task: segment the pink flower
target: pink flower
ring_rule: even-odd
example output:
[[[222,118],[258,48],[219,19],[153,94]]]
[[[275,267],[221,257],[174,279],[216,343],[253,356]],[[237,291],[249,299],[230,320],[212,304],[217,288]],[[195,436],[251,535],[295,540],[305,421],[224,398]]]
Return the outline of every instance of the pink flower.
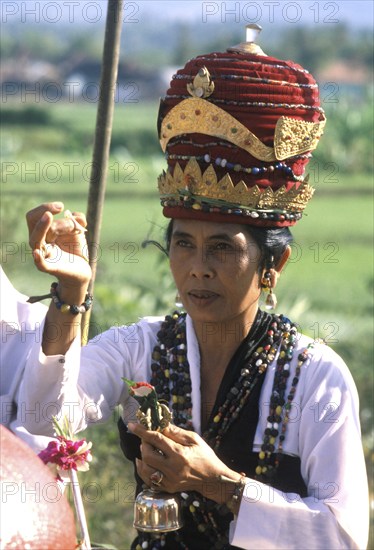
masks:
[[[148,383],[144,382],[139,382],[135,383],[129,387],[130,393],[132,395],[136,397],[146,397],[150,394],[155,391],[154,387]]]
[[[51,463],[56,465],[57,470],[66,470],[87,471],[89,468],[89,463],[92,459],[91,451],[90,451],[92,444],[84,439],[77,441],[68,440],[62,436],[57,436],[57,440],[51,441],[45,450],[41,451],[38,455],[45,464]]]
[[[52,417],[56,435],[56,439],[49,442],[47,448],[40,452],[38,456],[52,470],[58,481],[65,482],[60,476],[60,472],[65,472],[67,478],[71,481],[75,506],[82,536],[82,541],[78,547],[91,550],[91,545],[78,478],[76,471],[87,471],[89,468],[89,463],[92,459],[91,450],[92,443],[88,442],[84,439],[77,441],[73,439],[74,437],[68,418],[64,416],[59,423],[56,417]]]

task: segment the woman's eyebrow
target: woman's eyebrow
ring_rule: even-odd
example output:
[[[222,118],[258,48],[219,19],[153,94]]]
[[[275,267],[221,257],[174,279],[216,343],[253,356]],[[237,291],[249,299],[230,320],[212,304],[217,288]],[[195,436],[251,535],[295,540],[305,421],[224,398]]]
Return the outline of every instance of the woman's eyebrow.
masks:
[[[209,240],[221,240],[229,242],[233,242],[235,240],[234,237],[229,235],[225,233],[221,233],[219,234],[214,234],[208,237]]]
[[[221,233],[217,234],[214,234],[207,237],[208,240],[222,240],[228,242],[233,242],[235,239],[231,236],[225,233]],[[183,238],[194,238],[194,236],[186,232],[177,230],[173,232],[172,237]]]
[[[192,238],[194,237],[190,234],[186,232],[175,230],[177,231],[173,231],[172,236],[172,238],[176,238],[174,237],[181,238]]]

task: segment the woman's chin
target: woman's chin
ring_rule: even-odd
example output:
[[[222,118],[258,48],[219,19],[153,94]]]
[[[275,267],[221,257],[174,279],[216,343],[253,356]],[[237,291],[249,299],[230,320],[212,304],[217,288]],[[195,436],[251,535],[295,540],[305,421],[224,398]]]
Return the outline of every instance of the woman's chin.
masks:
[[[209,304],[208,301],[190,300],[186,300],[186,304],[184,306],[184,310],[187,312],[194,322],[216,323],[220,323],[228,321],[229,315],[228,317],[220,304],[219,306],[218,300],[211,301]]]

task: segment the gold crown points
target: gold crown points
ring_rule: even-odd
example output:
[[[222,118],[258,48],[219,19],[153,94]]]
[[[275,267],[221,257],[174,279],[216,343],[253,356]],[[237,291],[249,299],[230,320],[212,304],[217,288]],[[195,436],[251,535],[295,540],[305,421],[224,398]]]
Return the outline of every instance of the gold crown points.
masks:
[[[211,163],[203,173],[195,158],[191,158],[184,169],[177,163],[172,174],[168,172],[161,174],[158,179],[159,192],[162,197],[171,197],[189,194],[204,199],[218,201],[223,201],[231,206],[234,205],[256,209],[294,211],[298,212],[303,211],[315,191],[305,180],[297,189],[295,185],[288,190],[283,186],[275,192],[269,187],[262,191],[257,185],[248,189],[243,180],[234,185],[229,173],[218,181],[215,169]]]
[[[288,117],[282,115],[277,121],[274,134],[274,147],[266,146],[259,138],[240,122],[226,111],[206,100],[196,97],[192,97],[182,101],[170,110],[162,122],[160,144],[165,153],[168,142],[174,137],[184,134],[199,133],[222,139],[232,143],[251,154],[254,158],[267,162],[278,160],[283,160],[315,149],[323,132],[326,120],[323,114],[323,120],[316,122],[309,122]]]

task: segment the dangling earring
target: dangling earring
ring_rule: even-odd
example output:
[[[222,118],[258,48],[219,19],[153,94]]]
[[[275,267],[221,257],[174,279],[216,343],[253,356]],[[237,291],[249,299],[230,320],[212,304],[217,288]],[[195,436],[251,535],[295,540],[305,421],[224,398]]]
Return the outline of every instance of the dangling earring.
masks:
[[[261,280],[261,288],[266,292],[268,292],[268,294],[265,301],[265,308],[269,310],[277,308],[276,307],[277,303],[277,299],[274,293],[273,292],[271,280],[271,275],[270,271],[266,271],[263,276]]]
[[[179,292],[180,291],[177,291],[175,299],[175,306],[180,309],[183,308],[183,304],[181,300],[181,298]]]

